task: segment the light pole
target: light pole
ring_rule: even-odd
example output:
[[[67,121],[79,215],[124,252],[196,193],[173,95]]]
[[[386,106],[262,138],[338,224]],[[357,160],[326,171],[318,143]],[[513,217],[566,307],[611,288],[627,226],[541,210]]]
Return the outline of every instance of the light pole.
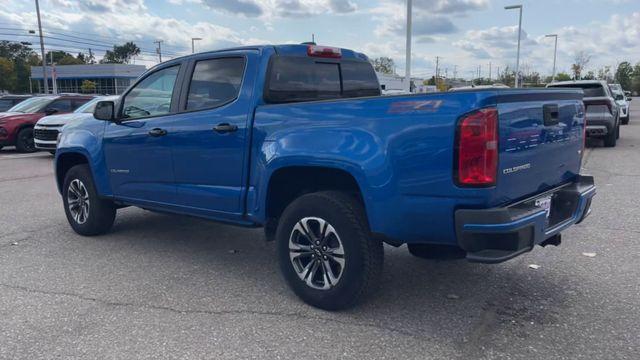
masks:
[[[519,88],[519,70],[520,50],[521,44],[522,22],[522,16],[523,6],[521,5],[514,5],[510,6],[505,6],[505,10],[519,9],[519,18],[518,35],[517,52],[516,69],[515,84],[515,88]]]
[[[44,90],[44,94],[48,94],[48,83],[46,71],[46,60],[44,47],[43,36],[39,6],[38,0],[35,0],[36,9],[39,32],[40,45],[41,49],[42,63],[43,78]]]
[[[549,35],[545,35],[545,37],[551,37],[555,38],[554,53],[553,69],[552,76],[552,83],[555,82],[556,70],[557,51],[558,35],[556,34],[547,34]]]
[[[195,53],[195,41],[199,41],[203,39],[202,38],[196,37],[192,38],[191,37],[192,47],[192,54]]]
[[[411,47],[412,25],[412,0],[407,0],[406,30],[406,54],[405,77],[405,82],[404,86],[407,93],[410,93],[411,89],[411,84],[410,86],[411,78]]]

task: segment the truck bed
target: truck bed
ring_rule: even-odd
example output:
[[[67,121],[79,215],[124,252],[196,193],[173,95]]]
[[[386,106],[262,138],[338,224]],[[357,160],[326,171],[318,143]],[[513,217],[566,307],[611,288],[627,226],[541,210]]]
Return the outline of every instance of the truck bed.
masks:
[[[259,106],[255,112],[251,162],[260,166],[251,174],[250,189],[266,188],[259,183],[280,167],[298,163],[302,158],[307,166],[332,166],[353,173],[361,188],[372,231],[406,242],[455,243],[454,211],[461,208],[483,208],[508,205],[575,179],[579,175],[583,142],[584,116],[581,90],[497,90],[493,89],[442,93],[377,97]],[[475,109],[496,107],[499,115],[499,149],[498,176],[495,186],[484,188],[462,188],[453,181],[456,129],[460,117]],[[260,199],[263,194],[256,194],[247,205],[249,216],[261,216]]]

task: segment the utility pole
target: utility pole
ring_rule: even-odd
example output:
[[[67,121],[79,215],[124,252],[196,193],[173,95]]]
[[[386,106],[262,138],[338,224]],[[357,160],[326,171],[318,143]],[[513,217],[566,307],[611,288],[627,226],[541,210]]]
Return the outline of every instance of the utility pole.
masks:
[[[162,54],[161,45],[163,42],[163,40],[157,40],[153,42],[158,45],[156,50],[159,56],[159,61],[161,64],[162,60]]]
[[[46,70],[46,60],[44,47],[43,36],[39,6],[39,1],[35,0],[37,16],[38,25],[41,51],[42,61],[43,80],[44,88],[44,93],[48,95],[48,82]]]
[[[492,64],[493,63],[489,62],[489,79],[490,83],[492,79]]]
[[[195,41],[203,40],[201,39],[203,38],[195,37],[193,38],[191,38],[192,46],[192,54],[195,53]]]
[[[554,54],[553,68],[552,77],[552,83],[555,82],[556,70],[557,49],[558,37],[558,35],[556,34],[548,34],[550,35],[545,35],[545,37],[555,37]]]
[[[412,0],[407,0],[406,25],[406,53],[405,76],[405,82],[404,86],[407,93],[410,93],[411,89],[411,84],[410,86],[411,78],[411,55],[412,17]]]
[[[52,84],[52,94],[56,95],[58,94],[57,89],[56,72],[55,65],[53,57],[53,51],[50,51],[51,72]]]
[[[512,6],[507,6],[503,9],[507,10],[518,9],[519,11],[519,16],[518,37],[517,50],[516,69],[515,84],[515,88],[519,88],[519,74],[520,52],[521,43],[522,25],[522,19],[523,5],[514,5]]]
[[[439,80],[439,63],[440,57],[438,56],[436,56],[436,61],[435,76],[434,78],[436,87],[438,86]]]
[[[454,79],[458,78],[457,77],[457,65],[454,65],[453,76]]]
[[[312,33],[312,43],[315,43],[315,35],[316,34]]]

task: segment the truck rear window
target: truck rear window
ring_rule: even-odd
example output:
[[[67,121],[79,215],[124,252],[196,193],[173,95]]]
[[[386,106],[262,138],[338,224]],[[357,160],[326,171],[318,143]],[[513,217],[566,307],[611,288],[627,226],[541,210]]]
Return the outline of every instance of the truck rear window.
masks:
[[[368,62],[352,60],[333,61],[322,59],[288,56],[275,56],[272,60],[265,89],[265,100],[270,103],[279,103],[296,102],[381,95],[377,78],[372,66]]]

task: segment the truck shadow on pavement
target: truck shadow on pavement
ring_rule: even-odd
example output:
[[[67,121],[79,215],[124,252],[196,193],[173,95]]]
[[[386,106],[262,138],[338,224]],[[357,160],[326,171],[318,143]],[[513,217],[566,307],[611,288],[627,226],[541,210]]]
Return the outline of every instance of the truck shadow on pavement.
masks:
[[[112,232],[91,242],[96,246],[105,248],[105,256],[128,257],[142,266],[133,266],[133,271],[156,274],[150,280],[143,274],[129,273],[127,280],[136,282],[138,278],[147,278],[141,286],[163,290],[145,300],[181,311],[244,311],[289,317],[304,317],[362,325],[420,338],[436,338],[440,341],[449,341],[473,348],[500,329],[523,339],[528,337],[528,326],[553,325],[558,321],[558,314],[571,306],[572,299],[581,291],[561,276],[548,276],[541,270],[529,269],[522,257],[500,265],[471,264],[465,261],[432,261],[412,257],[404,246],[400,248],[385,247],[385,269],[378,293],[364,304],[351,310],[333,313],[315,309],[301,302],[288,289],[279,273],[274,243],[266,243],[261,229],[244,229],[187,217],[143,212],[137,209],[125,209],[119,214]]]

